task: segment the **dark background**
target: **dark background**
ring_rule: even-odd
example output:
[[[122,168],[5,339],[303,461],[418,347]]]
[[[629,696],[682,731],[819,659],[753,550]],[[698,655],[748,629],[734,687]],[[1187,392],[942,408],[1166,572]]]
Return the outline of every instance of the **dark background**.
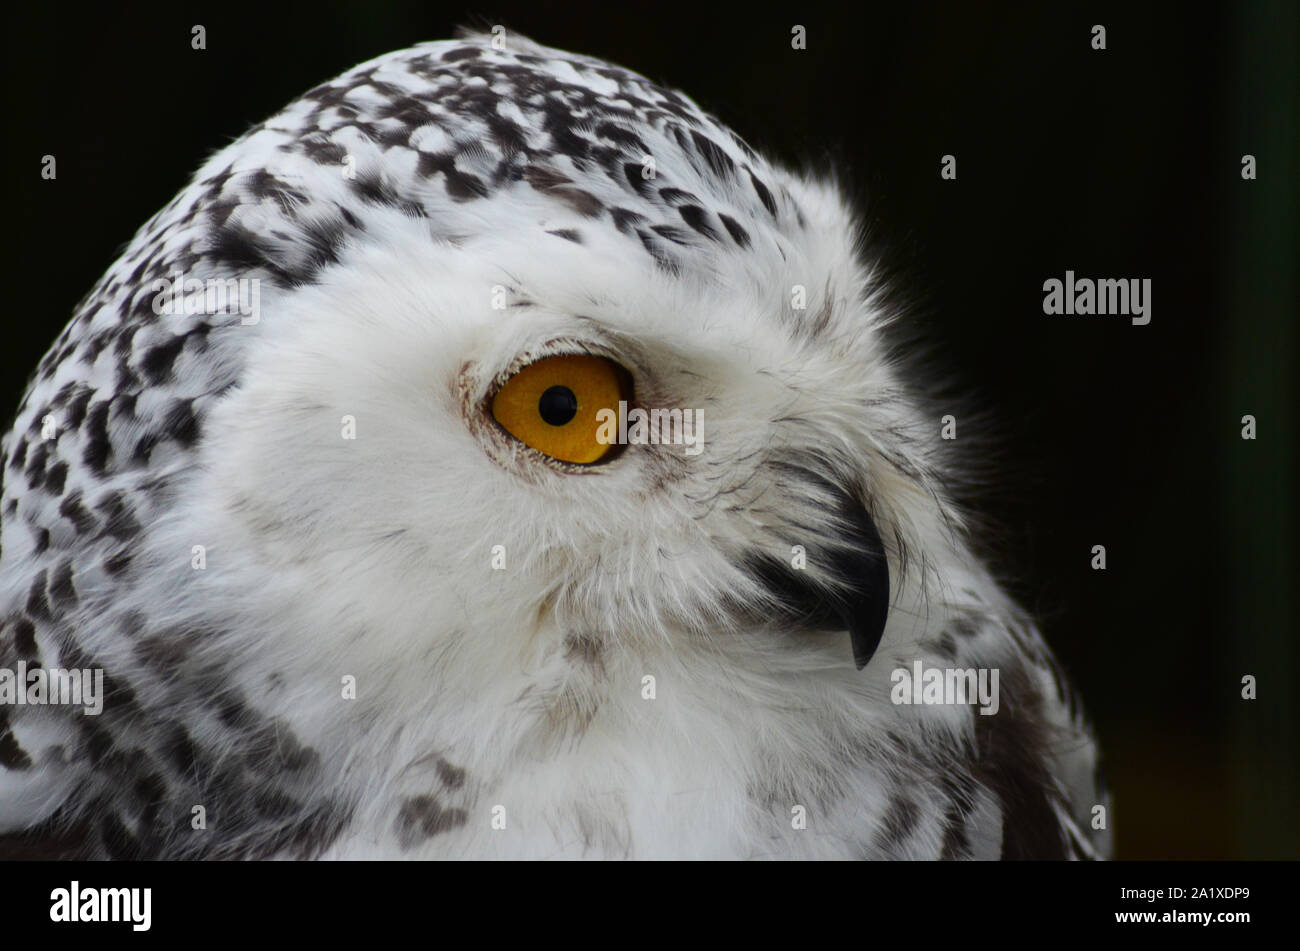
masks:
[[[4,185],[10,242],[0,375],[0,416],[16,408],[29,373],[86,292],[138,227],[173,196],[206,156],[314,85],[365,59],[469,25],[503,24],[540,42],[606,58],[684,91],[758,147],[789,163],[838,169],[852,187],[879,254],[911,305],[906,327],[930,354],[931,372],[957,382],[948,401],[962,439],[981,415],[988,452],[967,450],[988,474],[970,501],[997,530],[980,539],[1013,592],[1034,612],[1083,695],[1100,731],[1116,803],[1111,817],[1121,858],[1300,857],[1300,756],[1298,745],[1296,427],[1297,235],[1297,5],[1251,2],[1234,8],[1077,4],[751,8],[625,3],[548,9],[536,4],[316,3],[302,7],[179,2],[166,7],[29,5],[7,12],[5,102],[10,116]],[[1152,323],[1136,328],[1126,318],[1044,317],[1042,282],[1070,268],[1082,277],[1152,278]],[[957,155],[958,181],[939,179],[942,154]],[[1242,154],[1257,156],[1258,181],[1240,179]],[[42,155],[57,156],[57,181],[39,179]],[[1107,546],[1108,570],[1089,569],[1093,544]],[[1242,675],[1258,677],[1258,700],[1240,699]],[[807,27],[808,49],[790,49],[791,24]],[[1107,50],[1090,49],[1092,24],[1107,26]],[[190,50],[190,27],[206,26],[208,49]],[[1241,440],[1241,416],[1257,417],[1258,440]]]

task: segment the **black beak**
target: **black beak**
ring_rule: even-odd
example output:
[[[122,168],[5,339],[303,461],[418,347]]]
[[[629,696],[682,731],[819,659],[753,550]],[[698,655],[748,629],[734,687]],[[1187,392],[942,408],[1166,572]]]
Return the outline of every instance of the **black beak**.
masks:
[[[840,488],[821,477],[802,471],[800,475],[805,483],[811,479],[831,501],[840,529],[830,538],[826,538],[824,529],[810,529],[802,539],[791,535],[791,544],[804,546],[808,569],[793,568],[789,560],[763,554],[750,562],[751,573],[776,600],[782,617],[817,631],[848,630],[857,669],[865,668],[878,647],[887,621],[890,599],[890,580],[886,554],[874,522],[862,504]]]

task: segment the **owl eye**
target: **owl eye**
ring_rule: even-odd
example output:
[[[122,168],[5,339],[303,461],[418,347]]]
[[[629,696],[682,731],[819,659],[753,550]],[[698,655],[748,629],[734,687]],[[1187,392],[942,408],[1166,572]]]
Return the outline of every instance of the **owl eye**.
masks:
[[[530,447],[556,460],[578,464],[593,464],[609,456],[616,446],[607,434],[617,432],[621,402],[631,398],[631,376],[621,366],[603,357],[579,354],[571,354],[544,358],[522,368],[508,379],[493,396],[490,407],[493,417],[508,433]]]

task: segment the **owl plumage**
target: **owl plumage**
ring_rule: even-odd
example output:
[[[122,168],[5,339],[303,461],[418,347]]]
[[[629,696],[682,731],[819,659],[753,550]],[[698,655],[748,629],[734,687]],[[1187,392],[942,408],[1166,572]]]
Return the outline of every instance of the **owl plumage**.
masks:
[[[853,212],[832,182],[774,166],[687,98],[612,65],[502,34],[423,44],[369,61],[308,93],[207,161],[188,186],[141,229],[42,360],[3,446],[0,664],[104,670],[103,713],[68,706],[0,704],[0,854],[110,857],[662,857],[1063,858],[1107,855],[1095,741],[1040,635],[972,552],[963,515],[947,493],[954,462],[887,342],[890,302],[862,251]],[[493,419],[492,399],[520,368],[579,353],[618,365],[638,406],[692,408],[706,421],[698,454],[670,444],[631,444],[588,466],[564,462],[518,438]],[[895,703],[895,671],[927,667],[998,670],[1001,701],[992,715],[972,703]],[[204,282],[219,282],[251,307],[210,312]]]

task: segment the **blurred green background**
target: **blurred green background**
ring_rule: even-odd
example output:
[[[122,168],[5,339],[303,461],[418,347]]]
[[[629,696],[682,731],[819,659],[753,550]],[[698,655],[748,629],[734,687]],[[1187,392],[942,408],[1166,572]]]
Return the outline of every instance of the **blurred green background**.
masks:
[[[1300,855],[1300,755],[1297,739],[1297,302],[1297,4],[1286,2],[1212,6],[1059,3],[1035,5],[781,5],[742,6],[336,3],[287,6],[184,3],[77,10],[45,3],[10,10],[4,64],[10,124],[4,184],[10,216],[0,401],[7,416],[17,405],[28,374],[80,299],[145,219],[170,199],[204,157],[315,84],[364,59],[468,25],[502,24],[544,43],[604,57],[685,91],[755,145],[790,163],[837,170],[854,194],[879,256],[909,305],[908,332],[936,379],[952,381],[947,404],[960,420],[987,416],[988,444],[973,456],[986,478],[969,500],[998,529],[979,538],[1012,590],[1033,611],[1080,688],[1104,740],[1119,858],[1294,858]],[[1151,277],[1154,318],[1145,328],[1121,318],[1045,318],[1041,283],[1068,270],[1090,277]],[[37,174],[42,154],[57,156],[58,181],[42,182]],[[940,155],[957,156],[958,181],[939,180]],[[1107,546],[1108,571],[1088,568],[1093,544]],[[1241,180],[1241,155],[1257,156],[1258,181]],[[1240,699],[1242,675],[1258,677],[1258,700]],[[206,26],[208,49],[190,50],[190,27]],[[807,27],[807,50],[790,49],[791,25]],[[1242,441],[1240,418],[1257,417],[1259,439]],[[1107,27],[1107,50],[1090,49],[1092,25]]]

